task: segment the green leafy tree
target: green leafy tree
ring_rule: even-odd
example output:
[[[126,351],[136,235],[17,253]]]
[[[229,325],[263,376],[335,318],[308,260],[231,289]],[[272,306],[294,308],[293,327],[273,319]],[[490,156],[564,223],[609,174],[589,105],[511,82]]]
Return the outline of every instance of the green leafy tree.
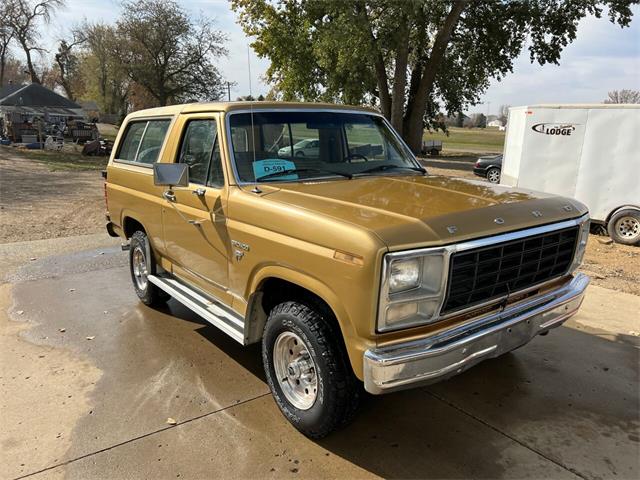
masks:
[[[232,8],[239,14],[239,22],[247,34],[256,38],[252,45],[258,55],[271,60],[266,76],[278,98],[374,104],[378,106],[415,152],[419,151],[425,126],[431,128],[437,112],[442,109],[453,115],[476,103],[493,78],[499,79],[512,71],[514,59],[527,47],[532,63],[558,63],[563,49],[576,38],[578,21],[588,15],[600,17],[606,9],[610,21],[626,28],[632,19],[631,0],[485,0],[481,1],[459,0],[231,0]]]
[[[129,96],[131,88],[131,81],[122,66],[119,58],[113,53],[119,40],[116,35],[116,29],[112,26],[100,23],[91,24],[86,22],[82,26],[76,29],[73,36],[82,39],[82,53],[79,57],[80,63],[78,69],[82,72],[84,88],[82,98],[96,100],[102,112],[122,116],[126,115],[129,105]]]
[[[123,2],[123,14],[117,22],[116,36],[118,40],[115,44],[112,54],[118,58],[130,79],[145,88],[156,100],[158,105],[195,100],[217,99],[223,94],[223,81],[220,73],[213,63],[216,58],[227,53],[224,47],[225,36],[219,31],[213,28],[211,20],[203,17],[194,22],[181,6],[171,0],[140,0]]]

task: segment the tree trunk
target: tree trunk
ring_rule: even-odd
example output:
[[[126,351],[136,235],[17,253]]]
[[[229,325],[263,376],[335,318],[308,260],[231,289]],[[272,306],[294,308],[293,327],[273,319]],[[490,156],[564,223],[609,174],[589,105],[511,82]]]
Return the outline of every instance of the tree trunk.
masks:
[[[35,70],[31,57],[31,50],[26,43],[26,41],[20,40],[20,43],[25,53],[27,63],[27,67],[29,72],[32,83],[41,84],[41,82]]]
[[[391,118],[391,111],[392,105],[391,100],[391,96],[389,92],[388,78],[385,65],[384,58],[380,49],[372,28],[365,6],[361,1],[355,4],[356,12],[366,27],[370,42],[371,48],[373,52],[373,58],[379,97],[382,113],[389,121]]]
[[[405,99],[405,91],[407,79],[407,70],[409,50],[409,29],[406,16],[401,21],[401,26],[398,32],[398,45],[396,49],[395,67],[393,89],[390,121],[393,127],[401,134],[403,133],[403,118]]]
[[[443,59],[453,31],[458,22],[462,12],[470,0],[456,0],[442,27],[436,36],[434,44],[421,76],[415,96],[412,102],[412,107],[410,112],[406,119],[406,130],[404,134],[405,141],[414,153],[419,153],[421,148],[424,126],[423,121],[427,105],[427,101],[431,93],[438,69]]]
[[[0,56],[0,86],[1,88],[4,84],[5,67],[6,63],[6,55],[5,50],[3,50]]]

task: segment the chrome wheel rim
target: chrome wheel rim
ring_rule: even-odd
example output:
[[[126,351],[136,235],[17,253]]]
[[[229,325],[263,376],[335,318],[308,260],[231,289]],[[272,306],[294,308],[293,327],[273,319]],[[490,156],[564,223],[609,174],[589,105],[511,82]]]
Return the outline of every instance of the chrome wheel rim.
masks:
[[[500,175],[498,170],[493,169],[489,171],[487,175],[487,179],[492,183],[498,183],[500,178]]]
[[[141,290],[145,290],[147,286],[148,280],[148,273],[146,260],[144,252],[140,246],[136,246],[132,253],[132,262],[133,272],[135,280],[137,287]]]
[[[618,234],[623,238],[631,240],[635,239],[640,237],[640,221],[634,217],[630,216],[624,216],[617,220],[615,227]]]
[[[278,383],[287,400],[295,407],[301,410],[307,410],[313,406],[317,397],[317,377],[315,363],[306,345],[299,336],[292,332],[287,331],[280,334],[276,339],[273,352],[273,364]]]

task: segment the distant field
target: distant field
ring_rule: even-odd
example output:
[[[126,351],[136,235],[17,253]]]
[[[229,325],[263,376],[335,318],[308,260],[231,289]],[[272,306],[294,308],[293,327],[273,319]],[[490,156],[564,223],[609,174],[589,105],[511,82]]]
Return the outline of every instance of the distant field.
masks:
[[[501,153],[503,150],[505,132],[501,132],[494,128],[480,129],[473,129],[450,127],[448,136],[440,131],[436,133],[425,132],[424,137],[425,140],[441,140],[443,143],[443,152],[491,153]]]

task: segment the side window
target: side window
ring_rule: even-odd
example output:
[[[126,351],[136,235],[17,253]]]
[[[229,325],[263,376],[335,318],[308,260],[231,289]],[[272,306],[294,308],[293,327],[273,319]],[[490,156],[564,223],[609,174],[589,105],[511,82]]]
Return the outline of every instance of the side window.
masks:
[[[149,121],[141,142],[138,154],[137,161],[146,164],[154,164],[157,160],[168,129],[170,124],[170,120],[152,120],[154,121]]]
[[[117,158],[122,160],[135,161],[136,156],[138,149],[144,130],[146,127],[147,122],[135,122],[128,125],[125,134],[118,152]]]
[[[381,137],[380,130],[372,123],[355,123],[345,126],[345,130],[346,134],[349,152],[352,155],[364,155],[369,161],[374,160],[385,160],[384,147],[386,144],[385,139]],[[355,158],[355,161],[360,161],[360,158]]]
[[[170,120],[166,119],[157,120],[133,122],[128,125],[117,155],[117,159],[124,160],[146,164],[152,164],[156,162],[170,124]]]
[[[220,186],[223,184],[223,179],[220,155],[217,139],[217,125],[215,120],[211,119],[204,119],[200,120],[192,120],[187,123],[182,139],[182,142],[178,159],[178,163],[185,163],[189,165],[189,174],[190,182],[203,185]]]

